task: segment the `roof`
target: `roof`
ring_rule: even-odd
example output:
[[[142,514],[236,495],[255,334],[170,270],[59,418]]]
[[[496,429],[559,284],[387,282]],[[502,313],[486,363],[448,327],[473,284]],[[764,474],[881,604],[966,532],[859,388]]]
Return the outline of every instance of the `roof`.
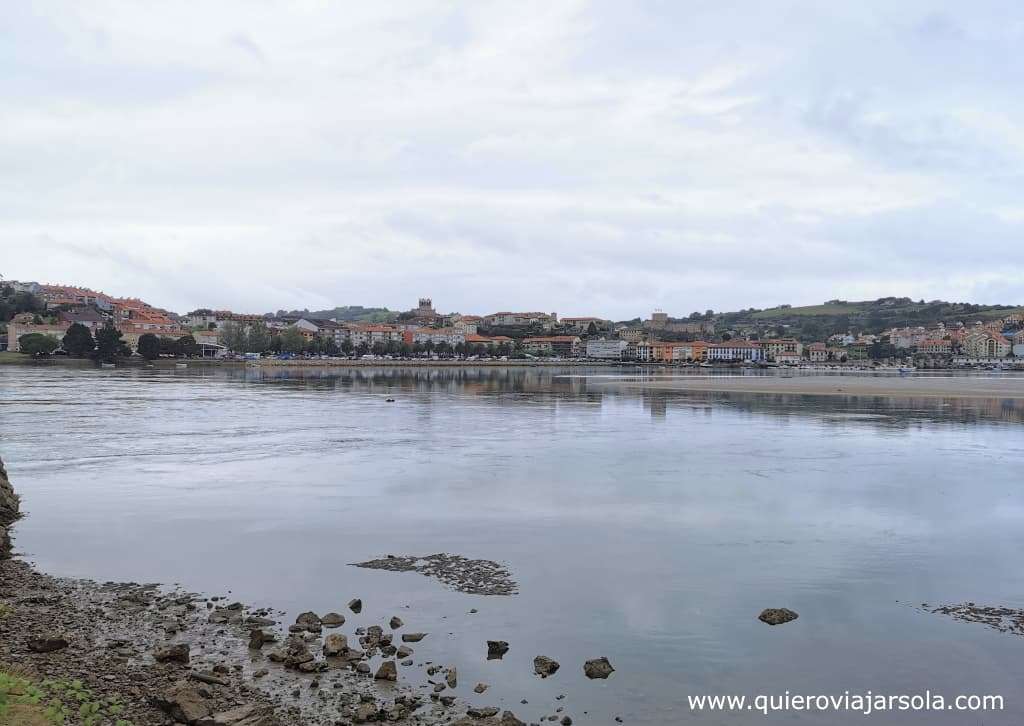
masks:
[[[79,311],[61,311],[59,317],[64,320],[71,322],[100,322],[106,319],[96,311],[90,308]]]

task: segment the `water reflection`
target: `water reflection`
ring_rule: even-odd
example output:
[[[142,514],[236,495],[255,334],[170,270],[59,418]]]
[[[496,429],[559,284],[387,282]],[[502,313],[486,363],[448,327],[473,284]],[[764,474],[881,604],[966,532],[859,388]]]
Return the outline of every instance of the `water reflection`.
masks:
[[[1019,401],[692,393],[609,385],[607,369],[476,368],[91,370],[0,369],[0,447],[31,514],[20,526],[18,544],[51,571],[110,579],[179,581],[206,591],[232,590],[238,599],[301,610],[338,610],[355,594],[367,603],[365,625],[400,611],[407,623],[433,632],[416,654],[459,665],[460,679],[492,683],[486,698],[536,721],[562,692],[576,723],[606,723],[616,714],[633,723],[862,723],[864,717],[776,714],[767,719],[690,714],[684,696],[694,693],[889,691],[1003,692],[1010,710],[990,723],[1024,722],[1024,702],[1015,703],[1022,640],[920,614],[908,603],[962,601],[1023,606],[1024,505],[1019,487],[1024,455]],[[508,563],[522,590],[517,598],[478,598],[445,591],[426,578],[350,568],[346,564],[383,555],[448,551]],[[618,670],[606,683],[588,683],[579,670],[584,659],[605,655]],[[778,629],[761,625],[755,615],[766,606],[792,607],[801,619]],[[558,679],[535,680],[529,661],[540,652],[564,663]],[[961,724],[954,714],[903,714],[884,723]],[[512,650],[500,661],[485,660],[486,639],[508,640]]]

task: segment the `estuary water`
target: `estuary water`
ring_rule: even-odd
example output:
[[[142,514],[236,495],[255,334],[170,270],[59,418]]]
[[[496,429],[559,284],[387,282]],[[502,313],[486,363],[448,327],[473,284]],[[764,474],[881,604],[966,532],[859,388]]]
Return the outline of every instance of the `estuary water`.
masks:
[[[48,573],[106,580],[159,581],[289,611],[342,611],[350,597],[362,597],[365,609],[345,627],[383,622],[393,614],[430,636],[416,647],[416,657],[458,665],[461,696],[474,703],[499,705],[530,721],[563,707],[576,723],[700,724],[1024,724],[1024,638],[928,612],[934,606],[963,602],[1024,608],[1024,415],[1021,402],[980,399],[910,399],[694,393],[620,386],[609,369],[501,368],[276,370],[211,368],[160,370],[0,366],[0,451],[29,516],[17,526],[17,548]],[[908,711],[863,715],[847,712],[695,712],[687,699],[701,695],[780,696],[790,694],[999,694],[1005,710],[985,713]],[[438,552],[500,561],[520,584],[511,597],[464,595],[422,575],[359,569],[348,564],[386,555]],[[617,671],[605,682],[585,679],[583,661],[607,655]],[[774,628],[756,620],[763,607],[790,607],[800,619]],[[532,658],[540,653],[563,664],[557,675],[542,681],[532,674]],[[501,660],[486,660],[486,639],[507,640],[511,651]],[[479,680],[492,685],[482,697],[470,690]]]

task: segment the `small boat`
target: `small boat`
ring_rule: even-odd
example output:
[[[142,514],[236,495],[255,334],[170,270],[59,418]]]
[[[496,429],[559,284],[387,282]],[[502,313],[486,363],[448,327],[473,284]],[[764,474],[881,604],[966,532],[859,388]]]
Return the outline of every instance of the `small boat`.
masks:
[[[704,362],[699,365],[699,367],[704,368],[711,368],[713,367],[712,363]]]
[[[908,374],[916,370],[916,367],[912,366],[902,366],[897,369],[900,374]]]
[[[180,362],[175,364],[176,369],[177,368],[187,368],[189,364],[181,362]]]
[[[101,367],[104,368],[114,368],[116,367],[114,363],[104,362],[105,363],[101,363]]]

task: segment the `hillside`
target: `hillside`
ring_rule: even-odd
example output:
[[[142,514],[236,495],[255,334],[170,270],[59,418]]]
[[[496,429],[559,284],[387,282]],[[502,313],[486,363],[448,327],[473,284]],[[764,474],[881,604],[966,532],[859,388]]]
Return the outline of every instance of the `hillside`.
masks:
[[[300,315],[306,317],[320,319],[337,319],[338,321],[371,323],[392,321],[397,317],[397,313],[391,311],[386,308],[365,307],[356,305],[354,306],[340,306],[333,309],[312,311],[306,310],[278,311],[276,315]]]
[[[783,306],[762,310],[750,310],[716,314],[716,326],[720,329],[753,329],[767,335],[790,335],[806,340],[818,340],[834,333],[851,331],[857,333],[879,333],[892,327],[913,326],[930,326],[943,322],[949,325],[959,322],[984,321],[1003,317],[1014,312],[1024,312],[1024,308],[1005,305],[989,306],[941,301],[914,301],[908,298],[889,297],[871,301],[855,301],[833,300],[820,305],[793,307]]]

